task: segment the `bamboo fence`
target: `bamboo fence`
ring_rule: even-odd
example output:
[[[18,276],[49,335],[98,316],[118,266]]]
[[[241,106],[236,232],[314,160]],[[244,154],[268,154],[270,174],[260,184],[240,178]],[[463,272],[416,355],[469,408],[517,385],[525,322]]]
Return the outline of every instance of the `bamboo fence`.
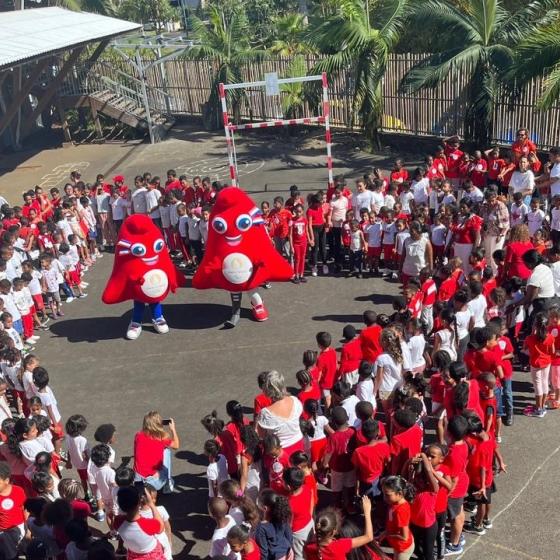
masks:
[[[382,86],[384,105],[382,128],[384,132],[422,136],[443,137],[454,134],[464,137],[464,117],[467,105],[468,72],[453,69],[446,80],[435,88],[422,90],[415,94],[403,94],[398,92],[399,83],[407,71],[425,56],[420,54],[395,54],[390,57]],[[544,79],[538,78],[529,83],[514,102],[503,97],[495,106],[494,119],[493,142],[500,144],[510,144],[515,138],[516,129],[523,126],[529,129],[531,137],[542,150],[560,145],[560,104],[545,112],[536,110],[536,103],[542,91]],[[210,93],[216,68],[212,60],[190,60],[174,59],[149,68],[146,75],[148,85],[165,91],[169,94],[172,113],[179,115],[201,115]],[[333,126],[350,128],[352,121],[352,102],[353,80],[352,70],[348,69],[335,76],[329,76],[331,111],[331,122]],[[240,119],[252,121],[275,119],[281,117],[281,100],[266,96],[263,88],[249,88],[239,108]],[[275,57],[248,65],[243,72],[243,81],[263,81],[265,72],[277,72],[280,77],[288,77],[291,58]],[[111,64],[122,71],[136,76],[134,68],[123,59],[111,58]],[[308,55],[305,60],[308,73],[320,59]],[[102,73],[111,74],[110,68],[101,62],[98,69]],[[118,80],[120,76],[116,73],[109,78]],[[311,108],[305,107],[304,111],[308,113]]]

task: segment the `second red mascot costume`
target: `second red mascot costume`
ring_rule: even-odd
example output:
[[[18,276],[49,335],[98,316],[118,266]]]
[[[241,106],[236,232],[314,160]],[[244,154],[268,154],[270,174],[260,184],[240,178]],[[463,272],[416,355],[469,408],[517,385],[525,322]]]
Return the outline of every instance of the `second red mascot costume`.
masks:
[[[293,275],[293,270],[289,263],[276,251],[266,231],[260,210],[244,191],[236,187],[226,187],[219,192],[209,218],[210,226],[204,256],[192,280],[193,287],[199,289],[222,289],[230,292],[232,301],[232,318],[224,324],[231,328],[236,326],[240,317],[241,300],[242,292],[249,292],[254,319],[261,322],[268,318],[268,313],[258,292],[259,287],[268,281],[289,281]]]
[[[178,287],[186,285],[184,275],[178,273],[169,256],[161,231],[155,226],[150,217],[140,214],[129,216],[120,228],[116,246],[113,269],[102,296],[102,301],[107,304],[114,304],[129,300],[134,300],[133,315],[126,334],[127,338],[134,340],[141,334],[143,316],[146,304],[150,309],[155,331],[161,334],[167,333],[169,328],[163,316],[161,303],[170,292],[175,292]]]

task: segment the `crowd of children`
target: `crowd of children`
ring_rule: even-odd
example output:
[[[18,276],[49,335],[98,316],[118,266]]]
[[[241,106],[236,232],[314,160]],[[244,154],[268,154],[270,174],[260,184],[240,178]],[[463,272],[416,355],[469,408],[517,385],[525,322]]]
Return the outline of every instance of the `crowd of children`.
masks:
[[[548,409],[560,408],[560,307],[556,306],[560,286],[560,151],[551,150],[549,164],[543,166],[523,129],[509,156],[501,157],[498,149],[464,154],[457,138],[450,138],[411,175],[399,158],[386,178],[378,169],[358,180],[353,193],[341,176],[327,189],[304,198],[294,185],[286,202],[282,197],[260,204],[266,227],[277,250],[293,263],[295,284],[306,283],[308,265],[312,277],[347,271],[347,276],[380,275],[403,282],[403,295],[394,299],[392,315],[365,311],[360,334],[352,324],[343,329],[344,345],[337,356],[329,332],[317,333],[317,351],[307,350],[295,378],[301,389],[296,397],[286,397],[279,372],[261,373],[253,423],[244,416],[241,402],[227,402],[227,424],[214,412],[202,420],[211,437],[203,446],[208,459],[209,513],[216,523],[210,554],[211,558],[341,560],[353,551],[368,558],[386,558],[388,548],[397,560],[442,558],[463,553],[464,531],[481,536],[492,527],[491,506],[497,476],[507,469],[499,447],[514,419],[512,379],[514,361],[532,373],[536,404],[524,410],[525,415],[542,419]],[[131,213],[148,214],[160,229],[179,268],[195,269],[204,254],[211,206],[221,186],[198,176],[192,182],[170,170],[165,183],[149,174],[135,177],[132,190],[119,175],[109,185],[101,174],[89,185],[74,171],[62,194],[54,187],[47,196],[39,186],[25,193],[21,208],[3,204],[0,255],[0,426],[0,547],[8,560],[26,547],[28,558],[111,558],[108,541],[92,539],[87,522],[90,515],[106,523],[130,559],[171,559],[169,515],[156,505],[157,489],[133,484],[138,475],[128,467],[113,468],[115,427],[107,423],[97,428],[92,449],[84,437],[88,421],[79,414],[65,418],[60,411],[46,371],[33,351],[41,330],[63,315],[62,304],[86,297],[84,273],[114,245],[122,221]],[[286,421],[270,423],[277,405],[288,410]],[[79,481],[62,475],[62,468],[76,468]],[[318,491],[323,485],[331,489],[328,495]]]

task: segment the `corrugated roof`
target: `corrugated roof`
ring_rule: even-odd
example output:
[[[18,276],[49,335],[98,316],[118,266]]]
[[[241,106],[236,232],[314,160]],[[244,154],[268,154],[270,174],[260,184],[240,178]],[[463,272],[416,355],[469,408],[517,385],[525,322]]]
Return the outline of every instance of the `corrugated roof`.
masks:
[[[0,68],[11,66],[42,55],[59,51],[90,42],[112,37],[138,29],[142,26],[131,22],[91,13],[71,11],[56,7],[46,7],[0,13]]]

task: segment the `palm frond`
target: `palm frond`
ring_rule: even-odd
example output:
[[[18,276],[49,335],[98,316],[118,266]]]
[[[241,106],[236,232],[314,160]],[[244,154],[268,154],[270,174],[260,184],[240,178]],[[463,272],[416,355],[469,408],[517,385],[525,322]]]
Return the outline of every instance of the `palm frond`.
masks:
[[[378,26],[380,38],[386,46],[388,50],[392,50],[399,40],[407,18],[409,14],[410,0],[390,0],[383,3],[375,12],[375,19],[382,23]]]
[[[400,83],[399,90],[405,93],[410,93],[415,92],[424,87],[435,87],[444,80],[452,69],[461,69],[465,71],[469,68],[474,68],[478,63],[482,55],[482,48],[476,44],[465,49],[459,48],[441,53],[438,53],[428,57],[416,65],[407,72]]]
[[[512,14],[508,14],[507,18],[497,31],[501,39],[512,44],[523,42],[540,28],[550,26],[558,21],[560,13],[558,9],[559,6],[557,0],[532,0],[525,6]]]
[[[500,11],[499,0],[472,0],[470,5],[469,10],[473,23],[476,28],[481,39],[482,44],[486,46],[490,44],[494,30],[496,29],[497,18],[500,19],[503,17],[503,10]]]
[[[464,44],[481,43],[482,38],[472,21],[470,15],[447,1],[438,0],[419,1],[414,9],[411,16],[412,23],[419,29],[429,29],[436,33],[439,32],[444,33],[451,48]]]
[[[549,110],[557,103],[560,98],[560,64],[559,62],[545,78],[544,86],[544,90],[541,97],[538,102],[537,107],[542,110]]]

